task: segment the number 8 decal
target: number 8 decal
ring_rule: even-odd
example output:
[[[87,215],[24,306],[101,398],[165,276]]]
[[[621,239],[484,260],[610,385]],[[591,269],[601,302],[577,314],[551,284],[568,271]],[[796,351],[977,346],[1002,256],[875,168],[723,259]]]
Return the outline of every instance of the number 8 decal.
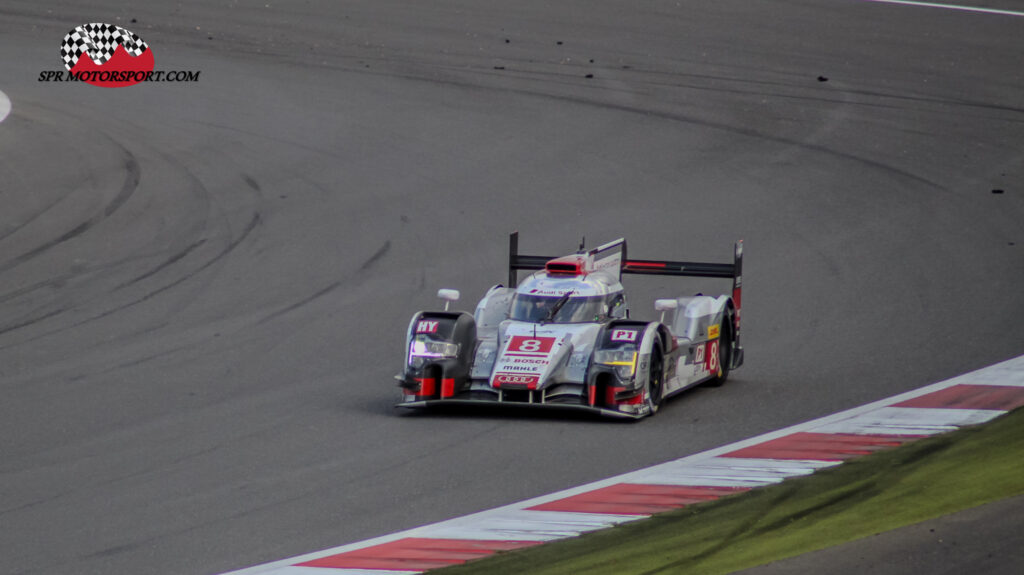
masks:
[[[518,336],[513,336],[508,345],[507,351],[514,353],[525,353],[530,354],[545,353],[549,353],[555,341],[554,337],[540,337]]]
[[[709,372],[717,374],[719,370],[719,340],[713,340],[708,345],[708,350],[706,356],[706,367]]]
[[[542,344],[541,340],[533,339],[527,339],[521,341],[518,348],[519,351],[530,352],[535,352],[539,351]]]

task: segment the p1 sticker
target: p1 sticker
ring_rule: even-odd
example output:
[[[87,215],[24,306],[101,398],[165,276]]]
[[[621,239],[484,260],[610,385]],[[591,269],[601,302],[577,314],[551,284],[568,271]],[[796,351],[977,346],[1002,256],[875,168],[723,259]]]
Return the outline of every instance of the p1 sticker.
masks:
[[[617,329],[612,331],[611,337],[611,341],[630,342],[635,341],[638,332],[634,330]]]

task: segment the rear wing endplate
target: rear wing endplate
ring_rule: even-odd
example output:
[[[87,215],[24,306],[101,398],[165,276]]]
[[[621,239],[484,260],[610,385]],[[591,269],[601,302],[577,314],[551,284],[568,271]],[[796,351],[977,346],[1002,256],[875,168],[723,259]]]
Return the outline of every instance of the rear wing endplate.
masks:
[[[508,287],[515,288],[518,284],[518,270],[524,270],[533,271],[545,269],[545,264],[556,257],[528,255],[520,255],[518,252],[518,231],[510,233],[509,254],[509,276]]]

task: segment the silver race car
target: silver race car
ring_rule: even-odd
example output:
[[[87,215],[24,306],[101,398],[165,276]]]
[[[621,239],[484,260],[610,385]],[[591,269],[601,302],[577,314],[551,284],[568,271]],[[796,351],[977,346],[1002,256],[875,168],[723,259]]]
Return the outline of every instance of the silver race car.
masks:
[[[403,397],[400,407],[417,408],[438,405],[493,404],[585,410],[619,418],[639,418],[653,414],[667,397],[700,384],[720,386],[743,361],[740,330],[742,241],[736,244],[733,264],[628,259],[624,239],[562,257],[531,256],[518,254],[518,232],[510,235],[509,286],[496,285],[485,294],[473,314],[448,310],[450,303],[459,299],[459,291],[443,288],[437,295],[446,302],[444,311],[420,311],[413,316],[407,332],[404,370],[397,378]],[[702,295],[657,299],[655,309],[661,313],[660,321],[631,320],[621,280],[622,274],[690,276],[733,279],[732,295],[713,297]],[[537,270],[519,284],[519,270]]]

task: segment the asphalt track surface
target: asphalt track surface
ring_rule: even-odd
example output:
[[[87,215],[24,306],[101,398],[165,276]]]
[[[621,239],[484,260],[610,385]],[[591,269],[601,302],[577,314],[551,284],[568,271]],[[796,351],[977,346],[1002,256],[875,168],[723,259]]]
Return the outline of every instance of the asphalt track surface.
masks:
[[[917,387],[1019,355],[1024,341],[1024,18],[848,0],[650,2],[639,8],[616,2],[368,1],[134,3],[6,0],[0,8],[0,87],[12,104],[0,128],[0,573],[215,573],[350,542],[536,496],[718,446]],[[625,235],[634,257],[726,261],[734,239],[745,239],[744,366],[724,388],[693,391],[670,402],[655,418],[636,424],[522,414],[399,414],[392,409],[406,323],[415,310],[435,306],[437,287],[462,289],[466,307],[505,275],[507,233],[519,229],[523,251],[555,254]],[[119,89],[36,81],[42,70],[61,70],[60,40],[74,26],[95,21],[124,25],[148,42],[159,70],[200,70],[196,83],[150,83]],[[643,278],[628,280],[634,317],[653,317],[654,298],[729,289],[717,283]],[[992,2],[988,6],[1019,11],[1022,2]]]

